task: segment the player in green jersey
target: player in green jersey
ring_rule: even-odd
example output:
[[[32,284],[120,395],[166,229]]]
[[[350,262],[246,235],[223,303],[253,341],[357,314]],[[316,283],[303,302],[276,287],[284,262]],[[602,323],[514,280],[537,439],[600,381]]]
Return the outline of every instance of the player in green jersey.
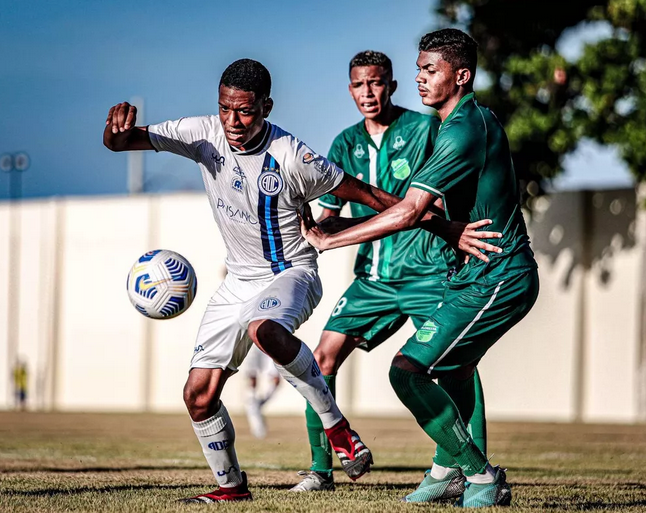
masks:
[[[538,274],[519,203],[519,192],[505,130],[490,110],[478,104],[472,91],[477,62],[476,43],[467,35],[457,29],[446,29],[425,35],[419,45],[417,84],[422,102],[437,109],[442,121],[432,156],[414,177],[403,200],[367,221],[335,234],[326,234],[318,227],[302,228],[309,241],[322,250],[375,240],[416,226],[436,199],[442,199],[447,217],[459,222],[485,218],[493,221],[489,228],[501,233],[500,252],[492,254],[488,262],[473,258],[469,259],[446,285],[442,303],[395,357],[391,366],[390,381],[398,396],[414,415],[419,424],[441,449],[442,459],[435,458],[432,472],[425,477],[416,492],[433,497],[437,489],[452,486],[456,495],[462,490],[459,505],[472,507],[510,504],[511,492],[503,470],[491,466],[468,432],[463,421],[464,405],[454,399],[432,379],[446,377],[465,385],[472,379],[475,366],[490,347],[506,332],[523,318],[534,304],[538,293]]]
[[[360,246],[354,269],[356,278],[337,303],[322,334],[315,356],[325,379],[334,394],[337,370],[356,346],[369,352],[393,335],[410,317],[417,329],[421,327],[441,301],[447,274],[456,264],[454,253],[442,239],[424,230],[405,231]],[[440,122],[439,117],[419,113],[393,105],[391,98],[397,87],[390,59],[381,52],[365,51],[354,56],[349,65],[349,91],[363,119],[336,136],[327,158],[343,169],[346,173],[397,196],[404,196],[414,175],[431,155]],[[319,418],[311,407],[307,407],[306,416],[312,459],[310,472],[302,472],[303,478],[291,491],[317,491],[334,489],[332,470],[332,455]],[[465,420],[482,450],[486,450],[484,404],[480,381],[475,379],[472,393],[478,398],[474,405],[475,414]],[[318,200],[324,210],[320,220],[338,216],[345,202],[329,193]],[[350,203],[353,219],[376,213],[372,209],[355,202]]]

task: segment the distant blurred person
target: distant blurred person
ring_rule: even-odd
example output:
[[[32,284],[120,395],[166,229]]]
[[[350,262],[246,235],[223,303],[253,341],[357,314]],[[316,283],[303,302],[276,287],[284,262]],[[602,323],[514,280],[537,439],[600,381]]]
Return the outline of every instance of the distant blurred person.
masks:
[[[263,407],[272,397],[280,384],[280,375],[272,359],[255,346],[252,346],[245,360],[245,373],[248,379],[249,386],[246,407],[246,412],[250,430],[253,436],[260,439],[265,438],[267,434],[266,422],[262,412]]]
[[[15,408],[21,411],[25,411],[27,407],[28,389],[28,370],[26,362],[19,359],[14,367],[13,374]]]

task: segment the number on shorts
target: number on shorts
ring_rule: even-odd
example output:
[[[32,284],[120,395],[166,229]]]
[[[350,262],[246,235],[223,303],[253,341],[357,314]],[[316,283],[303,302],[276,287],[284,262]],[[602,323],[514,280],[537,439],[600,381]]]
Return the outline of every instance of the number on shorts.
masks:
[[[342,297],[338,302],[336,306],[331,315],[333,317],[339,315],[347,303],[347,299],[346,297]]]

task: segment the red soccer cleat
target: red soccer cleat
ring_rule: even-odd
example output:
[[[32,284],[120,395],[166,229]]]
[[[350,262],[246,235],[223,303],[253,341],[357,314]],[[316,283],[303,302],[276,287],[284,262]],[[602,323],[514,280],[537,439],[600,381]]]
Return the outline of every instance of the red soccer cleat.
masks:
[[[331,428],[324,430],[327,436],[333,449],[339,458],[343,469],[353,481],[370,471],[370,467],[373,462],[372,455],[370,451],[361,440],[359,436],[355,431],[351,430],[348,421],[344,417],[341,421]]]
[[[237,486],[229,487],[220,487],[212,492],[184,499],[180,499],[179,502],[188,503],[207,503],[224,502],[247,501],[252,500],[252,496],[247,486],[247,481],[246,472],[241,472],[243,482]]]

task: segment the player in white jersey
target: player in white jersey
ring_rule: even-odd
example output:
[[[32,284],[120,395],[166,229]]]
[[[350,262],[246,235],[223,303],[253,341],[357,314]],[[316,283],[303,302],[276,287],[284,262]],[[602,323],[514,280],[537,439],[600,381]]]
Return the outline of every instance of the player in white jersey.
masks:
[[[281,375],[301,393],[320,417],[326,433],[347,474],[354,480],[369,470],[373,457],[341,413],[328,389],[310,350],[292,334],[309,316],[320,299],[322,291],[316,265],[316,252],[302,237],[296,211],[312,200],[330,191],[345,200],[363,203],[380,212],[400,199],[352,178],[290,134],[266,121],[273,106],[270,96],[271,78],[265,67],[256,61],[244,59],[232,63],[222,75],[219,87],[219,115],[187,118],[144,127],[136,126],[136,108],[125,102],[110,108],[104,132],[104,145],[114,151],[143,150],[169,151],[191,159],[199,164],[213,212],[227,249],[227,276],[207,307],[198,334],[184,396],[196,435],[219,485],[216,491],[188,499],[193,502],[251,500],[245,473],[240,471],[234,447],[235,432],[220,395],[227,378],[235,372],[253,343],[274,360]],[[459,226],[451,234],[461,244],[470,232]]]

